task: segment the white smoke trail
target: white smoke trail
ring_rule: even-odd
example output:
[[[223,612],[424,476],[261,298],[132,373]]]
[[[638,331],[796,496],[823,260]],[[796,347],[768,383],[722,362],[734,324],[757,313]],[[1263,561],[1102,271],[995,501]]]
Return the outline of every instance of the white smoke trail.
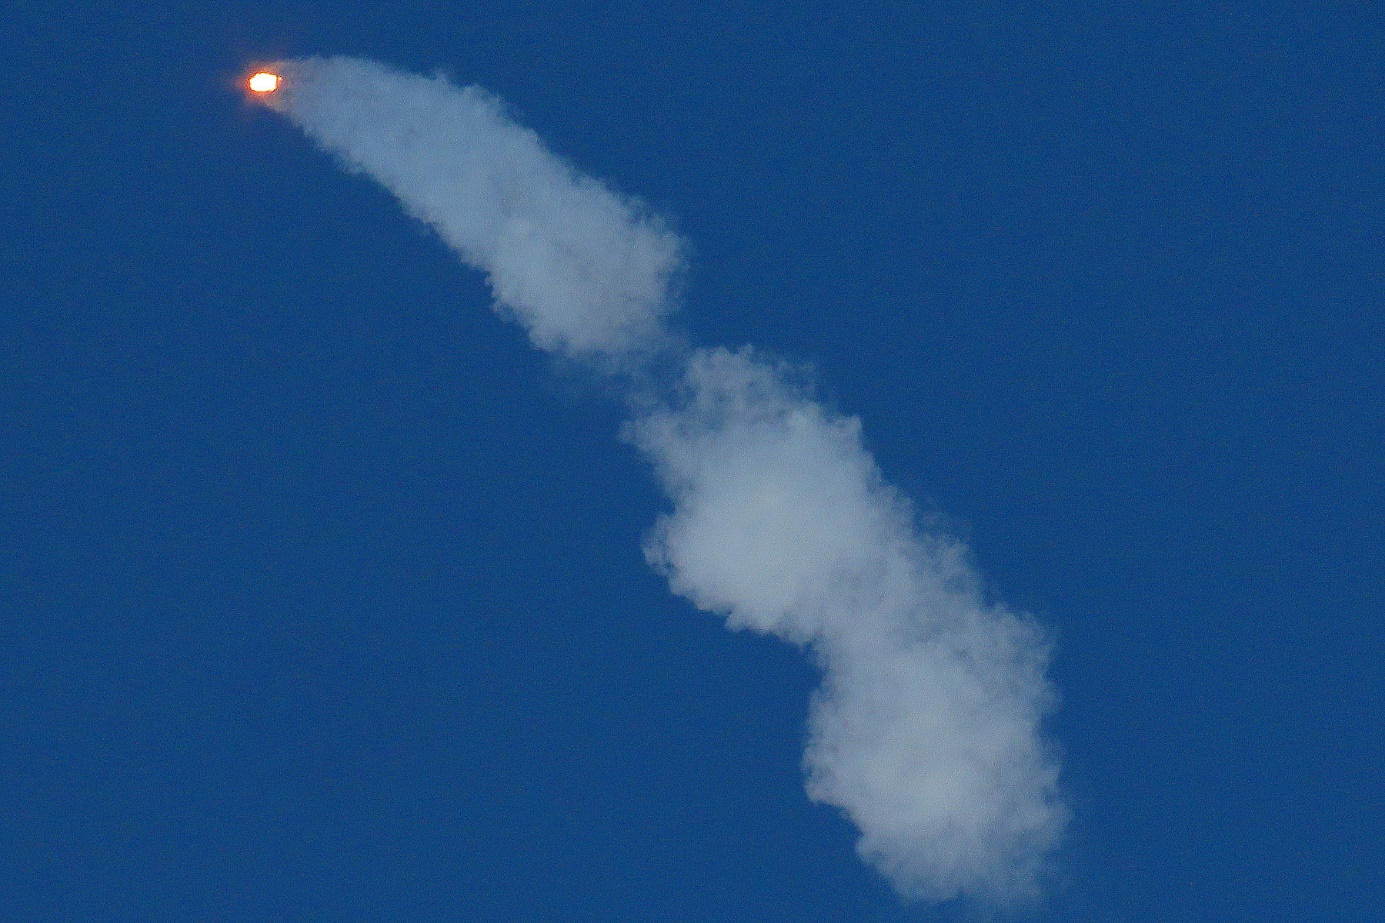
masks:
[[[908,896],[944,899],[966,892],[1002,902],[1034,894],[1042,860],[1056,840],[1065,814],[1057,798],[1057,768],[1040,735],[1040,719],[1052,696],[1043,675],[1048,647],[1033,624],[985,602],[963,547],[943,537],[918,535],[909,503],[883,481],[861,442],[858,420],[835,417],[791,386],[784,370],[745,351],[710,350],[697,353],[689,364],[680,400],[627,426],[627,433],[655,462],[676,509],[661,520],[645,550],[651,562],[667,574],[673,590],[703,609],[726,614],[729,623],[811,646],[825,672],[825,686],[815,698],[806,761],[810,797],[842,808],[862,832],[857,851]]]
[[[963,546],[918,529],[909,502],[884,482],[861,443],[859,421],[830,414],[779,365],[750,352],[715,349],[663,355],[685,365],[677,392],[631,421],[624,434],[650,458],[675,505],[647,541],[646,554],[678,594],[742,627],[777,635],[810,649],[824,670],[824,684],[813,704],[805,763],[809,797],[841,808],[861,831],[858,851],[906,896],[942,900],[966,894],[1004,901],[1033,894],[1045,859],[1057,841],[1066,815],[1057,791],[1058,767],[1039,726],[1053,696],[1044,676],[1048,645],[1033,623],[986,601]],[[543,349],[600,363],[654,355],[664,342],[669,278],[680,267],[680,241],[647,211],[559,161],[530,131],[510,122],[493,96],[438,79],[402,74],[365,60],[338,57],[284,62],[285,87],[269,102],[350,169],[367,173],[395,194],[409,213],[429,223],[470,264],[487,273],[498,301]]]
[[[660,333],[660,317],[667,309],[666,284],[679,263],[678,239],[655,218],[595,180],[579,174],[545,149],[536,135],[505,117],[500,101],[477,87],[457,88],[442,80],[398,73],[366,60],[335,57],[284,62],[276,67],[285,78],[283,90],[264,98],[351,169],[367,173],[393,193],[410,214],[430,224],[469,264],[487,272],[498,305],[513,313],[539,348],[584,357],[647,347]]]

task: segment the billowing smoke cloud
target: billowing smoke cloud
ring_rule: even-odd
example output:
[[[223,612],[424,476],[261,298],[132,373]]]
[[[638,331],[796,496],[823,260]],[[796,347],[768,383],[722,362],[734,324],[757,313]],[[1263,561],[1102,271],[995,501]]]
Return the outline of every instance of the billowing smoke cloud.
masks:
[[[918,535],[908,502],[884,482],[861,442],[858,420],[835,417],[789,385],[783,370],[744,351],[710,350],[691,358],[680,400],[629,425],[632,439],[654,460],[676,509],[657,526],[646,548],[650,561],[667,573],[673,590],[703,609],[726,614],[731,625],[774,634],[812,648],[825,671],[825,684],[814,702],[806,761],[810,797],[843,808],[863,833],[857,849],[908,895],[939,898],[972,891],[1003,899],[1032,892],[1039,862],[1056,838],[1063,814],[1056,801],[1057,769],[1041,742],[1039,720],[1050,697],[1043,675],[1047,647],[1034,625],[986,603],[963,547],[942,537]]]
[[[1053,694],[1044,676],[1048,645],[1034,623],[989,601],[962,545],[920,529],[909,502],[884,481],[861,441],[859,421],[825,410],[786,367],[748,350],[664,350],[669,280],[680,266],[680,241],[646,210],[554,157],[532,132],[509,121],[495,97],[437,79],[402,74],[365,60],[332,57],[284,63],[285,87],[269,102],[351,169],[367,173],[395,194],[409,213],[429,223],[467,263],[487,273],[497,301],[544,350],[603,364],[611,359],[682,363],[677,386],[656,402],[642,401],[624,435],[651,460],[674,505],[649,536],[645,554],[678,594],[738,627],[774,634],[810,650],[825,677],[813,703],[805,762],[809,797],[840,808],[862,832],[857,850],[906,896],[940,900],[966,894],[1004,901],[1031,894],[1066,817],[1057,790],[1058,766],[1040,731]]]

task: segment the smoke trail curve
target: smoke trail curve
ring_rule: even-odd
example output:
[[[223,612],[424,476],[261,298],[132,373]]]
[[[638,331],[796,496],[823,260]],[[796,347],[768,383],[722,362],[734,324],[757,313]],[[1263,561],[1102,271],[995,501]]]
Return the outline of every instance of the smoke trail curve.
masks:
[[[1033,621],[989,601],[961,543],[920,529],[908,500],[884,481],[861,441],[860,421],[828,412],[785,366],[748,349],[665,350],[670,280],[681,267],[681,241],[653,214],[549,153],[535,134],[509,120],[498,100],[480,89],[395,71],[367,60],[335,56],[283,62],[284,88],[266,101],[348,168],[371,176],[396,196],[408,213],[430,224],[466,263],[486,273],[499,309],[519,322],[539,348],[602,366],[613,360],[680,362],[677,388],[650,407],[642,404],[622,434],[649,458],[674,505],[648,536],[645,554],[680,596],[742,628],[777,635],[810,651],[825,675],[812,704],[805,767],[809,797],[840,808],[859,829],[858,852],[906,897],[943,900],[966,894],[1004,903],[1033,895],[1067,814],[1058,792],[1058,764],[1040,726],[1055,697],[1045,677],[1049,644]]]
[[[401,74],[366,60],[337,57],[284,62],[275,69],[285,77],[283,89],[264,99],[354,171],[366,173],[394,194],[410,214],[428,223],[469,264],[486,271],[499,307],[513,313],[539,348],[583,358],[645,347],[659,336],[670,274],[679,266],[679,241],[655,216],[591,178],[579,174],[546,150],[535,134],[506,118],[500,100],[477,87],[457,88],[440,79]]]

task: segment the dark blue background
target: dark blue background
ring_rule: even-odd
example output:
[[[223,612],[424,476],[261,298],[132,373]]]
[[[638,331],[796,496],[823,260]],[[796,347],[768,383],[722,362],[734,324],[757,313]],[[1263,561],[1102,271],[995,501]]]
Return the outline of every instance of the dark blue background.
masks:
[[[1382,13],[1359,4],[829,3],[180,3],[10,3],[0,19],[0,216],[0,914],[6,921],[923,920],[951,914],[903,907],[851,853],[851,827],[803,797],[798,768],[812,668],[789,647],[740,634],[674,600],[641,560],[638,541],[664,503],[617,432],[620,408],[596,384],[559,372],[488,311],[485,286],[366,180],[342,174],[286,125],[243,102],[235,83],[254,62],[307,53],[355,53],[493,88],[562,155],[672,215],[693,246],[685,322],[698,343],[755,344],[816,362],[828,400],[862,418],[887,476],[968,536],[996,592],[1054,628],[1063,708],[1054,720],[1076,816],[1042,918],[1057,920],[1377,920],[1385,898],[1383,388]]]

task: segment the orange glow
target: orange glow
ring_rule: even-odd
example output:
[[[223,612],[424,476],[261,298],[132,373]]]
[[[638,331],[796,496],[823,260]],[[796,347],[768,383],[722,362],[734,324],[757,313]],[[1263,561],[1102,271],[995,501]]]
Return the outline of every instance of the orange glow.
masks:
[[[249,89],[253,92],[261,94],[271,93],[279,87],[281,79],[278,75],[268,72],[259,72],[250,77],[248,83]]]

